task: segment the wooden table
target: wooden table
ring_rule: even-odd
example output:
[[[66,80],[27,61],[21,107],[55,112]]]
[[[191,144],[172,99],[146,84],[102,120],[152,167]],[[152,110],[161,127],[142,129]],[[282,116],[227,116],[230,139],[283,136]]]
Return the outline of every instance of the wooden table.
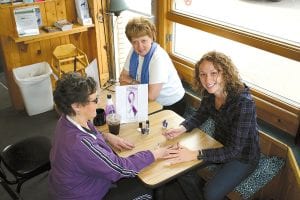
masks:
[[[201,148],[212,148],[221,147],[222,145],[211,137],[203,132],[199,129],[195,129],[191,132],[182,134],[180,137],[170,140],[166,140],[164,136],[161,134],[163,130],[162,127],[162,121],[166,119],[170,127],[175,127],[183,121],[183,118],[172,111],[168,110],[165,110],[149,115],[150,129],[150,133],[147,135],[142,135],[137,129],[138,127],[138,123],[134,123],[122,124],[120,128],[120,132],[119,136],[128,140],[135,144],[135,148],[132,150],[124,151],[120,152],[116,151],[117,154],[122,157],[126,157],[130,155],[139,151],[153,149],[158,147],[159,145],[162,146],[179,143],[193,150],[197,150]],[[152,187],[156,187],[178,176],[184,172],[202,163],[200,160],[187,162],[173,165],[169,165],[167,160],[158,160],[142,170],[138,175],[138,176],[147,186]]]
[[[115,102],[115,86],[113,85],[104,89],[102,88],[100,92],[99,97],[98,108],[102,108],[105,109],[106,104],[107,94],[111,94],[112,96],[113,101]],[[149,116],[151,114],[159,111],[162,110],[162,105],[155,101],[151,101],[149,102],[148,103],[148,112]],[[105,125],[96,127],[102,132],[106,132],[108,131],[108,127],[106,123]]]

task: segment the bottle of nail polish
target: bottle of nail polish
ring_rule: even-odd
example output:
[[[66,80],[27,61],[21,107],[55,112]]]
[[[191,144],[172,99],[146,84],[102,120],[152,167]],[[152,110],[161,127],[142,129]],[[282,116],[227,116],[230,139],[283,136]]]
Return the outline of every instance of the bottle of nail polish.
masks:
[[[146,127],[145,128],[146,134],[148,134],[150,129],[149,122],[149,120],[146,120]]]
[[[112,99],[111,94],[107,94],[107,99],[106,103],[105,112],[106,116],[108,116],[110,114],[116,113],[115,107]]]

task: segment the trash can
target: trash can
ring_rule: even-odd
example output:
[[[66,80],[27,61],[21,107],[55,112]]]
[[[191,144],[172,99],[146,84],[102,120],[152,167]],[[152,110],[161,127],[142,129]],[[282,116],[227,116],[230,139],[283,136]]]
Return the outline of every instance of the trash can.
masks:
[[[52,73],[50,66],[47,62],[38,63],[17,68],[13,69],[13,75],[16,82],[20,89],[22,95],[26,110],[29,116],[34,115],[48,111],[53,109],[54,105],[53,100],[52,87],[50,77]]]

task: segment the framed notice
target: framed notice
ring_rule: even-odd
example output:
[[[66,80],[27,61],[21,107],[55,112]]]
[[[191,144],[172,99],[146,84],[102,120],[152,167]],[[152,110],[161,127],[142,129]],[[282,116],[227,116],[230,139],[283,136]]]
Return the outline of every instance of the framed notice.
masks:
[[[39,33],[39,19],[40,21],[42,20],[37,17],[41,15],[38,13],[36,13],[36,7],[23,7],[21,8],[15,8],[14,11],[15,20],[16,24],[17,32],[19,36],[20,37],[34,35],[38,35]]]
[[[117,113],[121,115],[121,123],[138,122],[146,121],[148,118],[148,84],[141,84],[137,85],[116,86],[116,109]]]

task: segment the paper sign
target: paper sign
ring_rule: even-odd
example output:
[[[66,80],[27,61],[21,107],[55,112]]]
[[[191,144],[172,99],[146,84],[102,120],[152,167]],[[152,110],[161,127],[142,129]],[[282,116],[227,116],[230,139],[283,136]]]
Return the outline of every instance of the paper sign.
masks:
[[[34,35],[38,35],[39,33],[38,20],[35,7],[21,7],[23,8],[18,8],[14,9],[15,23],[16,21],[17,30],[19,37],[26,36]]]
[[[78,22],[82,25],[90,25],[92,24],[92,20],[89,13],[88,1],[86,0],[75,0],[77,15]]]
[[[137,122],[146,121],[148,118],[148,84],[140,84],[138,85],[116,86],[116,110],[121,116],[121,123]]]
[[[85,69],[85,71],[88,77],[93,77],[94,79],[97,83],[97,91],[99,95],[100,93],[100,88],[99,75],[98,70],[97,59],[94,59]]]

